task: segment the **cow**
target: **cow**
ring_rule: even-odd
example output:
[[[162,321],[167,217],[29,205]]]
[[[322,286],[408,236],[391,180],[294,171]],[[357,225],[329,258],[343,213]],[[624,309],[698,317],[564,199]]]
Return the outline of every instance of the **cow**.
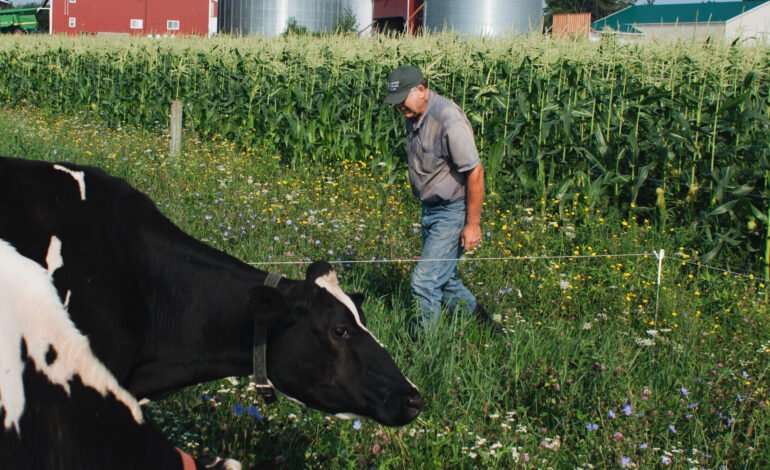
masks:
[[[2,328],[0,341],[5,347],[2,366],[19,351],[11,373],[17,393],[21,382],[24,396],[39,399],[54,394],[61,405],[53,422],[76,423],[80,415],[65,406],[76,399],[120,414],[132,442],[145,451],[148,462],[174,462],[153,464],[153,468],[182,468],[183,455],[143,422],[134,402],[138,399],[161,397],[182,387],[231,376],[245,376],[258,369],[255,358],[261,357],[267,383],[285,395],[308,406],[341,417],[366,416],[391,427],[407,424],[418,416],[424,403],[417,388],[403,375],[385,349],[366,327],[361,294],[346,294],[339,286],[332,266],[325,262],[311,263],[303,280],[292,280],[261,271],[184,233],[159,211],[150,199],[123,180],[94,167],[0,157],[0,234],[5,258],[39,267],[50,281],[30,284],[33,293],[22,295],[6,276],[0,287],[0,313],[13,321],[35,312],[34,298],[55,296],[57,322],[40,319],[49,329],[61,324],[92,352],[81,357],[103,378],[93,383],[77,367],[57,376],[49,375],[57,362],[69,360],[67,350],[52,345],[40,360],[40,349],[32,349],[29,344],[44,345],[40,328]],[[16,407],[6,404],[5,384],[0,399],[4,428],[0,452],[20,451],[47,441],[37,440],[43,423],[33,416],[40,404],[31,398],[20,409],[15,392]],[[19,468],[72,468],[58,463],[62,448],[52,448],[41,457],[23,454],[36,462]],[[96,462],[92,468],[121,468],[121,455],[105,447],[103,454],[115,460]],[[239,468],[233,460],[218,460],[220,468]],[[69,443],[88,445],[86,438]],[[210,462],[195,462],[201,468]]]

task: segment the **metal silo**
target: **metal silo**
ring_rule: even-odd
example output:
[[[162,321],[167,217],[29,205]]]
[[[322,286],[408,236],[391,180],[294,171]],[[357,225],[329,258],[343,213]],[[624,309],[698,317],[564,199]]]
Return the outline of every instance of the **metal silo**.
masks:
[[[441,1],[425,1],[424,26],[430,32],[441,31],[445,29],[454,30],[464,34],[498,36],[511,33],[527,34],[533,31],[539,32],[542,28],[543,0],[441,0]]]
[[[371,0],[220,0],[220,31],[232,34],[275,36],[285,32],[289,19],[294,18],[299,26],[304,26],[311,32],[332,32],[340,16],[347,9],[351,9],[356,16],[359,28],[363,28],[371,22],[372,14],[372,5]]]

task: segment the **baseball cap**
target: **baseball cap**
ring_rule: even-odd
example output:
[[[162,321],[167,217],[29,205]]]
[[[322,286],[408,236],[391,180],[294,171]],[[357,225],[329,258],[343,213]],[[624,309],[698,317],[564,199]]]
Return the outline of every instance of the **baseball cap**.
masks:
[[[411,66],[401,66],[390,73],[388,77],[388,94],[384,100],[384,104],[390,104],[394,105],[402,103],[408,95],[410,90],[421,82],[424,78],[421,72],[417,67]]]

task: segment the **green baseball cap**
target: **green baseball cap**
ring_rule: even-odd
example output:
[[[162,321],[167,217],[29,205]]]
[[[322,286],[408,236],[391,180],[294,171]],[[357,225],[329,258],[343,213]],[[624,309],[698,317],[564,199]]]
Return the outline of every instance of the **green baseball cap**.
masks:
[[[419,84],[424,78],[421,72],[417,67],[411,66],[401,66],[390,73],[388,77],[388,94],[384,100],[384,103],[394,105],[402,103],[407,97],[411,89]]]

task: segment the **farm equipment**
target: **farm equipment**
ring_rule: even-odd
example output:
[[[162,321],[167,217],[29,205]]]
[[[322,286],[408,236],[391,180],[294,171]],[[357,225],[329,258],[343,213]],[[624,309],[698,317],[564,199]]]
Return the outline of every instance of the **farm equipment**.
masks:
[[[14,8],[0,9],[0,33],[34,33],[36,32],[47,33],[49,29],[49,15],[50,9],[49,4],[49,0],[45,0],[40,6],[36,7]]]

